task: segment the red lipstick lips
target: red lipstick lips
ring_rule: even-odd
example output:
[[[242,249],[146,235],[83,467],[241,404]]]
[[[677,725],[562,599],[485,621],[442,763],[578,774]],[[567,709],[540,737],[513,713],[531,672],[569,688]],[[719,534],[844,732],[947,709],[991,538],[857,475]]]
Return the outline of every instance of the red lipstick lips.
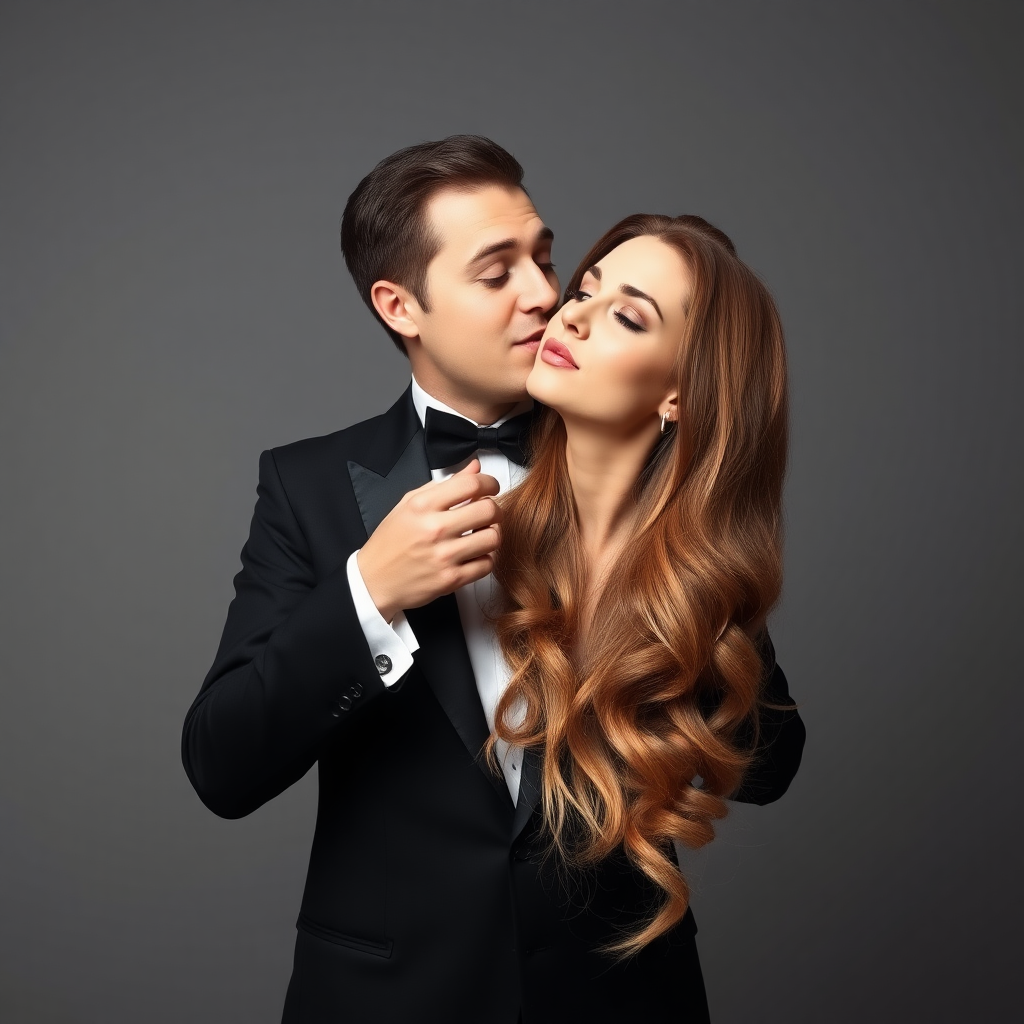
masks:
[[[545,343],[540,357],[545,362],[553,366],[565,368],[578,369],[571,352],[567,347],[553,339],[548,339]]]

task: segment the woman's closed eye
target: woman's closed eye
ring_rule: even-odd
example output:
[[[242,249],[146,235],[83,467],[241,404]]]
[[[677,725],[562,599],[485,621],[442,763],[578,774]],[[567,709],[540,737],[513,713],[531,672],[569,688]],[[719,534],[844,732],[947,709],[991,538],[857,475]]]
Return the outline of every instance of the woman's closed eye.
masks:
[[[640,318],[634,319],[623,311],[615,311],[614,315],[617,321],[623,326],[632,332],[637,333],[646,331],[646,327]],[[631,308],[628,313],[633,313],[635,317],[638,315]]]
[[[634,333],[645,332],[647,328],[641,315],[630,306],[624,310],[614,311],[615,319],[628,330]],[[574,291],[570,292],[568,297],[570,301],[582,302],[592,297],[591,293],[579,288]]]

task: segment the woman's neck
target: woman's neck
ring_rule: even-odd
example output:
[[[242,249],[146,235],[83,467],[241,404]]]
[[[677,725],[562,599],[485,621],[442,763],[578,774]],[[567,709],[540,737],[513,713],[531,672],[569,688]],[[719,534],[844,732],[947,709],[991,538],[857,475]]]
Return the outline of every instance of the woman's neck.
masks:
[[[601,576],[627,539],[628,527],[634,509],[633,492],[634,486],[657,439],[656,431],[646,429],[627,436],[609,434],[591,425],[566,420],[566,457],[569,480],[576,504],[583,546],[593,578]]]

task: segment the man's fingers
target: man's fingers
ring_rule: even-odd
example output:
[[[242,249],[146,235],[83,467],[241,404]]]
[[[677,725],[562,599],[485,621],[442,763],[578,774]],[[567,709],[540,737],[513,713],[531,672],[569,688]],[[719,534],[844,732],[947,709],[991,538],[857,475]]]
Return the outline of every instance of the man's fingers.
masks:
[[[437,511],[445,511],[469,501],[473,501],[482,497],[497,495],[500,489],[498,482],[493,476],[481,473],[479,459],[473,458],[468,465],[444,481],[431,481],[409,492],[406,496],[406,500],[414,511],[418,513]]]
[[[492,498],[485,497],[443,513],[447,535],[451,537],[460,535],[469,530],[478,530],[484,527],[500,522],[503,516],[502,510]]]
[[[491,475],[479,473],[465,473],[461,471],[444,481],[434,484],[433,489],[424,495],[435,510],[447,510],[466,501],[474,500],[482,497],[497,495],[500,489],[497,480]]]
[[[409,494],[432,495],[451,480],[458,479],[472,479],[480,475],[480,463],[478,458],[473,458],[467,465],[446,480],[439,481],[430,480],[407,493]]]
[[[450,542],[451,547],[447,549],[454,563],[461,565],[489,554],[496,550],[500,540],[497,528],[493,527],[488,527],[473,532]]]
[[[360,555],[359,569],[378,608],[418,607],[437,597],[481,578],[492,572],[494,555],[500,541],[501,509],[493,498],[500,490],[495,477],[481,473],[479,460],[473,459],[464,469],[442,482],[431,482],[407,493],[369,538]]]
[[[493,557],[485,555],[463,563],[459,566],[458,579],[454,589],[483,578],[493,570]]]

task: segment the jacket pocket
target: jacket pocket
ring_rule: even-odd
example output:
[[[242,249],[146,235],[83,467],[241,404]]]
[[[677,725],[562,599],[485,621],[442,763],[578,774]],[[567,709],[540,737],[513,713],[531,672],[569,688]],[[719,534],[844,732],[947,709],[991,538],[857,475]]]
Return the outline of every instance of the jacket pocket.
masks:
[[[393,941],[388,939],[383,941],[373,940],[340,932],[323,926],[313,921],[304,914],[300,914],[296,924],[297,928],[317,938],[359,951],[384,958],[390,958],[393,947]]]

